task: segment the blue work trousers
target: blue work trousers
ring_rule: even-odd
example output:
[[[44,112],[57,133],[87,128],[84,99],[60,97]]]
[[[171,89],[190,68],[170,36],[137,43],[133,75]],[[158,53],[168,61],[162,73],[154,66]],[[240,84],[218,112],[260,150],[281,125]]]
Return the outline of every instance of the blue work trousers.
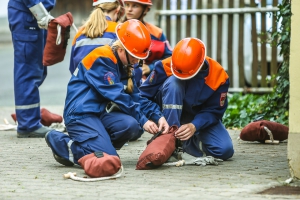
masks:
[[[60,132],[52,133],[48,140],[54,153],[74,163],[78,164],[78,160],[82,157],[89,154],[94,152],[101,151],[106,153],[110,155],[118,155],[115,149],[120,149],[124,144],[132,138],[139,134],[141,129],[139,123],[132,117],[126,114],[119,112],[112,112],[103,114],[99,117],[95,116],[79,119],[72,122],[66,126],[69,135],[64,134]]]
[[[12,39],[14,50],[14,86],[15,106],[18,123],[18,132],[22,133],[34,131],[42,126],[40,123],[41,118],[40,113],[40,102],[39,87],[43,82],[47,75],[47,68],[42,64],[43,54],[47,33],[46,31],[39,28],[36,20],[30,12],[27,12],[10,7],[8,7],[8,13],[9,27],[12,35]]]

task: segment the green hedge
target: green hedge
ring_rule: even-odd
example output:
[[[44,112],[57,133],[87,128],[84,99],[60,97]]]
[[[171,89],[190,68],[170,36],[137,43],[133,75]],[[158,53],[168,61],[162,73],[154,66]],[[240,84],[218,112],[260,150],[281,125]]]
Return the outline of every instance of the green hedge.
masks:
[[[265,95],[243,94],[242,93],[238,94],[228,95],[229,106],[223,118],[224,125],[228,128],[242,128],[249,123],[257,119],[263,119],[277,122],[288,126],[289,104],[289,66],[290,44],[291,14],[291,4],[290,0],[283,0],[281,4],[278,6],[279,10],[279,14],[277,15],[277,19],[282,18],[280,26],[280,31],[272,34],[272,39],[279,41],[277,45],[281,47],[281,51],[280,53],[283,57],[283,63],[279,66],[277,76],[275,77],[276,83],[272,93]]]

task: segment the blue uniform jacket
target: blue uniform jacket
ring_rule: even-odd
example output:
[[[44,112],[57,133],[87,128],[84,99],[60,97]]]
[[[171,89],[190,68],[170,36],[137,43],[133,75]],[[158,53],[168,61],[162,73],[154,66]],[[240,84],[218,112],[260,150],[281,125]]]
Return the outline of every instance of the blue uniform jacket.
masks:
[[[30,12],[29,8],[41,2],[42,2],[44,6],[48,11],[52,10],[56,3],[56,0],[9,0],[8,5],[8,7],[12,7],[26,12]]]
[[[72,45],[70,60],[70,64],[69,69],[72,75],[80,61],[89,53],[94,49],[100,46],[110,44],[116,40],[117,38],[115,31],[117,24],[118,23],[111,21],[110,17],[106,17],[107,22],[108,26],[104,33],[103,33],[102,37],[93,38],[89,38],[85,36],[82,32],[83,28],[81,28],[75,36],[73,40]]]
[[[150,70],[150,72],[153,70],[155,62],[170,57],[172,54],[172,49],[166,37],[163,33],[161,29],[151,24],[145,22],[145,24],[150,33],[151,38],[151,42],[150,53],[148,57],[145,61],[145,63],[149,66]],[[141,83],[142,73],[142,69],[138,66],[140,65],[134,65],[135,69],[136,79],[138,87],[139,87]]]
[[[90,52],[79,64],[71,78],[68,85],[64,113],[65,124],[67,124],[74,120],[96,115],[98,116],[105,112],[105,108],[110,101],[116,103],[123,112],[135,118],[142,126],[150,119],[157,123],[162,116],[158,105],[147,99],[141,97],[133,77],[134,86],[134,90],[132,94],[125,93],[124,88],[128,79],[127,74],[117,54],[112,51],[110,46],[107,45],[99,47]]]
[[[183,107],[181,121],[188,123],[190,122],[194,124],[197,130],[204,129],[219,122],[219,120],[222,120],[223,115],[226,110],[228,102],[227,99],[227,94],[229,86],[229,78],[226,72],[220,64],[214,60],[208,57],[207,56],[203,66],[204,70],[200,70],[198,74],[189,80],[182,80],[186,82],[185,93],[183,101]],[[148,77],[146,81],[139,88],[142,96],[153,100],[166,79],[173,74],[170,69],[171,57],[166,59],[158,62],[156,62],[153,72]],[[165,113],[168,115],[168,108]]]

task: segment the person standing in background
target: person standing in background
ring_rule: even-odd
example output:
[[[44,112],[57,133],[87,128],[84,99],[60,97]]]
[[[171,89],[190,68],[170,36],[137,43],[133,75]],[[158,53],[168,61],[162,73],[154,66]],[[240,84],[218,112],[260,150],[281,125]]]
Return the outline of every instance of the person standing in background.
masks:
[[[137,19],[144,23],[148,29],[150,33],[151,37],[151,46],[150,53],[148,58],[144,60],[144,62],[139,65],[135,65],[135,79],[139,87],[142,76],[148,76],[153,69],[156,61],[164,59],[172,55],[172,49],[167,39],[162,30],[158,27],[152,24],[145,22],[144,18],[150,10],[152,4],[152,0],[124,0],[125,4],[125,21],[129,19]]]
[[[43,55],[43,51],[46,43],[47,29],[49,23],[53,18],[49,12],[56,5],[56,0],[9,0],[8,5],[8,15],[9,27],[11,32],[14,51],[14,85],[15,107],[18,122],[17,133],[17,138],[40,137],[44,137],[46,133],[53,129],[51,129],[41,124],[40,102],[39,85],[40,87],[47,75],[47,67],[42,65]]]
[[[75,70],[76,70],[77,66],[84,57],[94,49],[97,47],[112,43],[113,41],[117,39],[115,32],[115,27],[117,26],[117,22],[124,14],[124,4],[123,0],[93,0],[94,9],[87,20],[75,36],[72,43],[72,47],[70,59],[70,64],[69,69],[72,75]]]

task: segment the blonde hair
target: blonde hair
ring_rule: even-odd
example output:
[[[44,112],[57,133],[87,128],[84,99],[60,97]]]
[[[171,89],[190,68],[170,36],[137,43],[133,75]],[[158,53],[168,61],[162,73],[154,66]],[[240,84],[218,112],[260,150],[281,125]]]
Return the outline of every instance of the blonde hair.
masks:
[[[104,3],[97,5],[91,13],[87,21],[84,23],[83,28],[82,35],[83,33],[86,37],[93,38],[102,37],[102,36],[107,28],[108,26],[106,19],[105,12],[108,13],[118,8],[120,5],[118,1],[116,1],[112,3]]]
[[[132,72],[133,68],[129,65],[127,65],[127,74],[128,78],[127,87],[125,90],[126,93],[130,94],[132,93],[134,89],[134,85],[132,79]],[[114,52],[118,51],[116,50],[121,48],[122,50],[126,51],[122,44],[119,40],[116,40],[111,46],[111,47]]]

